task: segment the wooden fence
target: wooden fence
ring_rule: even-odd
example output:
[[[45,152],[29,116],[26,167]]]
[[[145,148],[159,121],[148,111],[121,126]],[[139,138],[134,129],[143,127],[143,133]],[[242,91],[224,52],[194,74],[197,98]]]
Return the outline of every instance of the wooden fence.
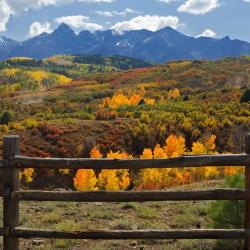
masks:
[[[83,239],[245,239],[245,249],[250,250],[250,133],[246,137],[246,153],[234,155],[209,155],[183,156],[178,158],[149,160],[141,159],[122,160],[114,159],[50,159],[32,158],[20,156],[20,141],[18,136],[8,136],[4,137],[3,151],[3,160],[0,161],[0,168],[3,172],[4,181],[3,186],[3,226],[0,230],[0,235],[3,236],[3,250],[15,250],[19,249],[19,239],[44,238]],[[246,204],[244,229],[224,229],[168,230],[164,231],[156,230],[138,230],[134,231],[118,230],[69,232],[26,228],[19,227],[19,200],[32,201],[59,201],[82,202],[130,202],[153,201],[179,201],[202,200],[245,200]],[[20,190],[19,183],[19,170],[30,167],[34,168],[73,169],[132,169],[155,168],[203,167],[204,166],[214,166],[218,167],[231,166],[246,166],[245,171],[245,189],[220,189],[185,192],[170,192],[166,191],[134,192],[133,191],[123,192],[91,191],[87,192],[45,191],[26,191]]]

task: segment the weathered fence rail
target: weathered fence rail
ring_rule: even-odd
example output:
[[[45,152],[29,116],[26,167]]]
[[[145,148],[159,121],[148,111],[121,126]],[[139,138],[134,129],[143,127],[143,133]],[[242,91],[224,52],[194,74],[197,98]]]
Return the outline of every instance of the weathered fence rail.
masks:
[[[3,195],[3,226],[0,230],[0,235],[3,236],[3,250],[15,250],[19,249],[19,239],[40,238],[86,239],[195,239],[245,239],[245,249],[250,250],[250,133],[246,137],[246,153],[234,155],[188,155],[176,158],[148,160],[142,159],[121,160],[115,159],[69,159],[31,158],[20,155],[19,136],[10,136],[4,137],[3,158],[0,162],[0,168],[4,173],[4,179],[2,197]],[[167,230],[163,231],[157,230],[140,230],[134,231],[118,230],[69,232],[26,228],[19,227],[19,200],[32,201],[56,201],[79,202],[133,202],[156,201],[179,201],[202,200],[246,200],[245,225],[244,229],[227,229]],[[245,189],[219,189],[195,191],[181,192],[154,191],[136,192],[131,191],[125,192],[116,192],[98,191],[82,192],[29,190],[29,191],[20,190],[19,183],[19,173],[20,169],[32,167],[32,168],[75,169],[131,169],[154,168],[172,168],[195,167],[203,167],[205,166],[214,166],[218,167],[233,166],[245,166]]]
[[[17,168],[26,168],[34,165],[36,169],[37,168],[69,169],[112,169],[131,169],[154,168],[175,168],[192,167],[215,166],[219,167],[230,166],[243,166],[247,165],[250,161],[250,154],[237,154],[235,155],[230,154],[226,155],[188,155],[175,158],[161,159],[104,159],[72,159],[68,158],[64,159],[48,158],[44,159],[40,158],[31,158],[23,156],[15,156],[10,159],[10,164]]]

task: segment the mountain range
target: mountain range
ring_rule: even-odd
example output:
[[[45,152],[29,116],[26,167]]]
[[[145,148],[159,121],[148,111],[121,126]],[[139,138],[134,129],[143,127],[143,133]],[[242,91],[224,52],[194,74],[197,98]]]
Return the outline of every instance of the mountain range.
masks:
[[[92,33],[85,30],[77,34],[66,24],[62,24],[50,34],[45,33],[21,42],[16,41],[5,37],[0,37],[0,59],[3,60],[12,57],[30,57],[40,59],[60,54],[67,54],[78,55],[82,54],[89,55],[119,55],[132,57],[151,62],[157,63],[161,63],[173,60],[187,59],[192,60],[199,60],[204,59],[213,60],[226,57],[238,57],[244,55],[250,55],[250,43],[238,40],[231,40],[228,36],[221,39],[216,39],[205,37],[194,38],[183,34],[169,27],[164,28],[155,32],[147,30],[136,30],[119,33],[113,30],[99,31]]]

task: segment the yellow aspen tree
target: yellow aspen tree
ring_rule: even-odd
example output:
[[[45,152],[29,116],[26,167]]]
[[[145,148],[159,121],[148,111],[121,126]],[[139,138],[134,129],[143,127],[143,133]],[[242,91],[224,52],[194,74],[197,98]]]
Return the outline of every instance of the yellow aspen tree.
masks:
[[[110,191],[125,190],[129,187],[130,183],[129,171],[127,170],[121,169],[123,170],[102,170],[99,175],[98,178],[98,185],[101,189],[105,189]],[[132,156],[124,152],[116,152],[110,151],[107,155],[108,160],[109,159],[132,159]]]
[[[179,89],[177,88],[174,89],[169,91],[168,95],[169,99],[173,98],[172,99],[179,97],[181,94]]]
[[[22,179],[23,178],[26,183],[31,183],[33,180],[35,174],[35,170],[32,168],[27,168],[23,170],[20,174],[20,179]]]
[[[155,189],[159,187],[160,187],[160,183],[162,182],[162,175],[158,169],[142,169],[140,173],[140,183],[139,188],[142,189]],[[142,154],[140,158],[143,159],[153,159],[153,153],[151,149],[145,148],[147,149],[144,149]],[[156,154],[158,154],[157,152]],[[158,149],[157,150],[158,152]]]
[[[76,175],[74,179],[74,184],[75,188],[79,191],[86,191],[90,190],[91,191],[98,190],[97,183],[97,179],[94,170],[90,169],[79,169],[78,171],[77,169]],[[95,147],[91,150],[90,155],[90,157],[93,158],[102,158],[102,155],[97,147]]]
[[[185,148],[185,138],[181,136],[170,135],[166,140],[166,143],[164,147],[165,151],[167,155],[167,157],[177,157],[184,154],[186,149]]]
[[[139,92],[137,93],[135,93],[130,96],[129,97],[122,93],[122,91],[117,91],[110,99],[109,97],[105,98],[104,98],[102,103],[101,108],[110,108],[114,109],[124,105],[135,106],[139,104],[142,99],[143,99],[145,103],[149,105],[153,105],[155,102],[155,100],[150,98],[144,98],[145,92],[146,91],[139,90]]]
[[[215,142],[216,136],[212,135],[212,136],[206,139],[204,144],[198,141],[199,142],[194,142],[192,146],[192,154],[210,154],[215,152],[216,146]],[[200,168],[192,169],[193,174],[195,177],[196,181],[199,180],[203,179],[201,178],[209,179],[217,177],[220,175],[220,172],[218,168],[216,167],[202,167],[204,168]]]
[[[215,151],[216,147],[216,142],[215,144],[216,136],[214,135],[209,136],[211,137],[206,138],[205,143],[205,145],[204,145],[206,149],[206,153],[209,154],[211,152],[213,153]]]
[[[74,187],[79,191],[93,191],[98,190],[97,185],[96,187],[97,181],[97,179],[95,174],[93,170],[91,169],[79,169],[76,173],[76,175],[74,179]]]

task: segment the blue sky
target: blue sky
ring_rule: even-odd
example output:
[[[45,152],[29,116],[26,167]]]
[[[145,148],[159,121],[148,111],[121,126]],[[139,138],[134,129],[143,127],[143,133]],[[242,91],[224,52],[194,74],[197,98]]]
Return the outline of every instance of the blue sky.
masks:
[[[81,30],[86,29],[93,31],[100,29],[114,29],[118,32],[122,32],[126,30],[147,28],[154,31],[166,26],[170,26],[185,34],[193,36],[206,36],[220,38],[229,35],[232,39],[236,38],[250,42],[250,0],[0,0],[0,35],[19,40],[24,40],[44,32],[51,32],[62,22],[66,23],[77,32]]]

